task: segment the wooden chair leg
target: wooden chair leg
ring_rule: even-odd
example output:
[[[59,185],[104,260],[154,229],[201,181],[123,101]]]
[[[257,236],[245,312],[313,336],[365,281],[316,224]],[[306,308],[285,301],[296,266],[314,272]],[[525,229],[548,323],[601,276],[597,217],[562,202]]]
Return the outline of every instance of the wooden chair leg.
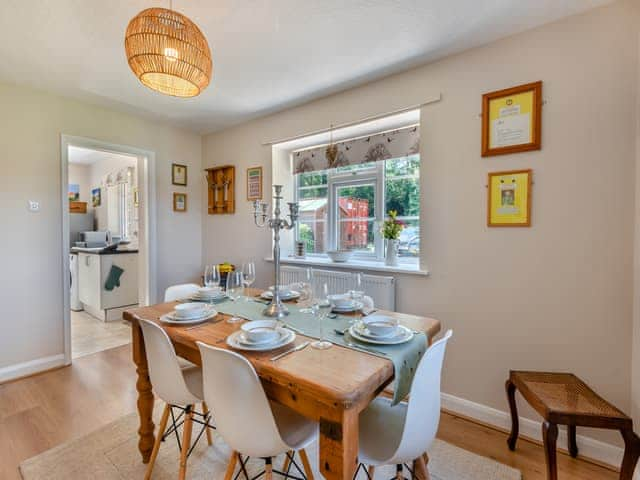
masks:
[[[375,472],[375,466],[372,465],[368,467],[368,474],[370,479],[373,480]]]
[[[640,456],[640,438],[631,430],[623,430],[621,433],[623,437],[625,445],[624,455],[620,475],[620,480],[632,480],[637,463]]]
[[[146,471],[145,475],[144,480],[150,480],[152,472],[159,450],[163,435],[166,429],[171,409],[171,407],[166,403],[165,406],[158,429],[155,439],[154,445]]]
[[[547,473],[547,480],[557,480],[556,450],[556,442],[558,434],[558,429],[557,425],[544,421],[542,428],[543,444],[544,444]]]
[[[225,475],[224,480],[231,480],[233,476],[238,459],[238,453],[237,451],[233,451],[229,461]]]
[[[576,425],[567,425],[567,429],[568,451],[571,457],[576,458],[578,455],[578,450],[576,436],[577,436],[576,431]]]
[[[519,421],[515,396],[516,387],[510,380],[506,380],[505,387],[508,399],[510,410],[512,425],[511,432],[507,440],[508,446],[511,451],[514,451],[516,447],[516,444],[519,433]]]
[[[314,477],[312,469],[305,449],[302,449],[298,452],[301,459],[307,480],[314,480]]]
[[[185,480],[186,476],[187,457],[191,444],[191,438],[193,422],[193,415],[192,406],[188,406],[186,410],[184,423],[183,426],[183,434],[182,447],[180,459],[179,480]]]
[[[208,445],[212,445],[213,443],[211,428],[208,425],[204,428],[206,428],[206,432],[207,441]],[[205,416],[205,420],[208,424],[209,418],[209,414],[210,412],[206,402],[202,402],[203,413]]]
[[[286,472],[289,467],[289,466],[291,463],[290,455],[292,456],[296,453],[292,450],[289,450],[286,455],[283,463],[282,470],[284,472]]]
[[[272,480],[273,476],[272,467],[272,460],[271,458],[267,458],[266,460],[265,458],[265,480]]]
[[[417,480],[430,480],[430,476],[423,456],[422,456],[415,459],[413,463],[413,467]]]

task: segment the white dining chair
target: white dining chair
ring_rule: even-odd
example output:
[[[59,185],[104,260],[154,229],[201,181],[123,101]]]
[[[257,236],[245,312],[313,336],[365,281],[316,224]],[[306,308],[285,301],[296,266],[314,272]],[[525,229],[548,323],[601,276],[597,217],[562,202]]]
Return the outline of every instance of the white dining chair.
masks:
[[[165,290],[164,301],[166,302],[170,302],[182,299],[188,298],[197,292],[201,288],[199,285],[192,283],[185,284],[181,284],[175,285],[169,287]]]
[[[429,476],[425,460],[427,451],[435,438],[440,418],[440,400],[441,372],[447,343],[453,334],[449,329],[442,338],[430,346],[419,363],[412,382],[409,400],[392,407],[390,398],[378,397],[360,414],[359,441],[359,464],[356,474],[366,465],[370,466],[365,472],[370,480],[373,476],[375,467],[385,465],[396,465],[396,478],[402,480],[404,467],[410,471],[412,480],[418,477],[428,480]]]
[[[288,474],[293,464],[302,477],[308,480],[313,480],[313,475],[305,449],[317,438],[318,424],[299,415],[285,406],[271,402],[267,398],[256,371],[246,358],[234,352],[213,347],[201,342],[197,342],[201,354],[203,373],[204,396],[216,418],[217,432],[221,435],[233,451],[224,480],[231,480],[238,460],[242,470],[246,472],[245,466],[250,457],[265,459],[265,480],[271,480],[273,472],[280,474],[287,478],[293,478]],[[281,472],[272,468],[272,458],[281,454],[287,455]],[[297,451],[303,464],[303,470],[296,462],[294,456]]]
[[[184,368],[180,366],[173,345],[165,331],[159,325],[147,320],[139,319],[143,334],[150,378],[155,393],[165,404],[146,473],[144,479],[148,480],[151,476],[161,443],[168,435],[175,434],[181,452],[180,459],[179,479],[183,480],[186,475],[186,469],[187,459],[193,447],[191,441],[193,422],[202,425],[202,429],[196,438],[194,446],[205,431],[208,443],[212,445],[212,437],[209,425],[210,415],[207,405],[203,400],[202,370],[195,366]],[[183,433],[181,442],[177,429],[182,423]],[[202,402],[202,412],[196,412],[195,405]],[[172,420],[172,426],[167,430],[169,415]],[[174,414],[174,410],[181,411],[177,418]]]

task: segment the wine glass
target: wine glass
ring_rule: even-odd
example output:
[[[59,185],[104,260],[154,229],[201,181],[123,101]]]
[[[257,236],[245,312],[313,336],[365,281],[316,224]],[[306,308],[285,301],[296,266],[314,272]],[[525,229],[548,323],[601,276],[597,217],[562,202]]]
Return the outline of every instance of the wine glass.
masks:
[[[301,293],[300,297],[299,302],[308,305],[304,308],[300,308],[300,313],[312,313],[311,306],[313,304],[314,296],[313,288],[314,276],[314,272],[312,268],[306,268],[304,275],[304,280],[299,283],[300,293]]]
[[[206,265],[205,268],[204,279],[204,283],[206,287],[212,287],[219,286],[220,280],[220,274],[218,265],[213,264],[211,265]]]
[[[312,348],[323,350],[330,348],[332,345],[327,339],[325,335],[325,323],[328,316],[332,309],[332,303],[329,297],[328,290],[328,284],[323,283],[321,298],[316,302],[313,303],[312,312],[314,316],[319,322],[319,328],[320,332],[319,339],[311,343]]]
[[[227,274],[226,285],[226,293],[233,303],[243,294],[244,290],[244,282],[243,273],[240,271],[232,271]],[[236,323],[242,321],[243,319],[234,315],[226,321],[229,323]]]
[[[359,303],[363,306],[363,301],[365,292],[363,290],[362,273],[358,272],[353,274],[351,280],[352,288],[349,292],[350,297],[354,302]],[[362,308],[357,308],[354,313],[353,320],[349,322],[352,323],[359,324],[361,320],[362,314]]]
[[[256,278],[256,271],[254,262],[250,261],[251,262],[245,262],[242,267],[242,271],[244,282],[244,287],[248,288],[255,282]],[[245,296],[245,301],[249,301],[249,296]]]

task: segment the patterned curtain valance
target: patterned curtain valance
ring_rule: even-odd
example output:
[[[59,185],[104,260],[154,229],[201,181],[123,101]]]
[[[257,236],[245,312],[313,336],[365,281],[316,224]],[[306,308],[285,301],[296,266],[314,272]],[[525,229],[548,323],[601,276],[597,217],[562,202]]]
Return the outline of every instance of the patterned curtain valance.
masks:
[[[402,157],[419,153],[419,125],[408,127],[356,139],[335,143],[331,146],[322,146],[293,152],[293,173],[302,173],[384,160]]]

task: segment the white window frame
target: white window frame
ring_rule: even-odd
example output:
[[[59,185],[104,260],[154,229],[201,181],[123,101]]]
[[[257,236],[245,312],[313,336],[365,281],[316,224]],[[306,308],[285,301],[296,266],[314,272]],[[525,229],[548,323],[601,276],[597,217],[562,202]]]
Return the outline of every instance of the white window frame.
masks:
[[[341,187],[374,184],[376,192],[374,231],[374,253],[355,250],[352,259],[359,261],[384,261],[384,240],[378,229],[385,217],[385,161],[372,162],[370,168],[346,172],[331,169],[327,170],[327,184],[317,185],[307,188],[327,188],[327,224],[324,230],[326,236],[324,243],[327,250],[337,249],[338,234],[337,189]],[[299,189],[308,187],[298,187],[296,174],[293,178],[294,192],[294,201],[299,201]],[[401,259],[401,263],[413,264],[419,261],[419,257],[413,258]],[[326,253],[308,253],[307,257],[326,258]],[[299,224],[295,226],[295,238],[299,238]],[[401,177],[395,177],[394,180],[415,177],[408,175]]]

